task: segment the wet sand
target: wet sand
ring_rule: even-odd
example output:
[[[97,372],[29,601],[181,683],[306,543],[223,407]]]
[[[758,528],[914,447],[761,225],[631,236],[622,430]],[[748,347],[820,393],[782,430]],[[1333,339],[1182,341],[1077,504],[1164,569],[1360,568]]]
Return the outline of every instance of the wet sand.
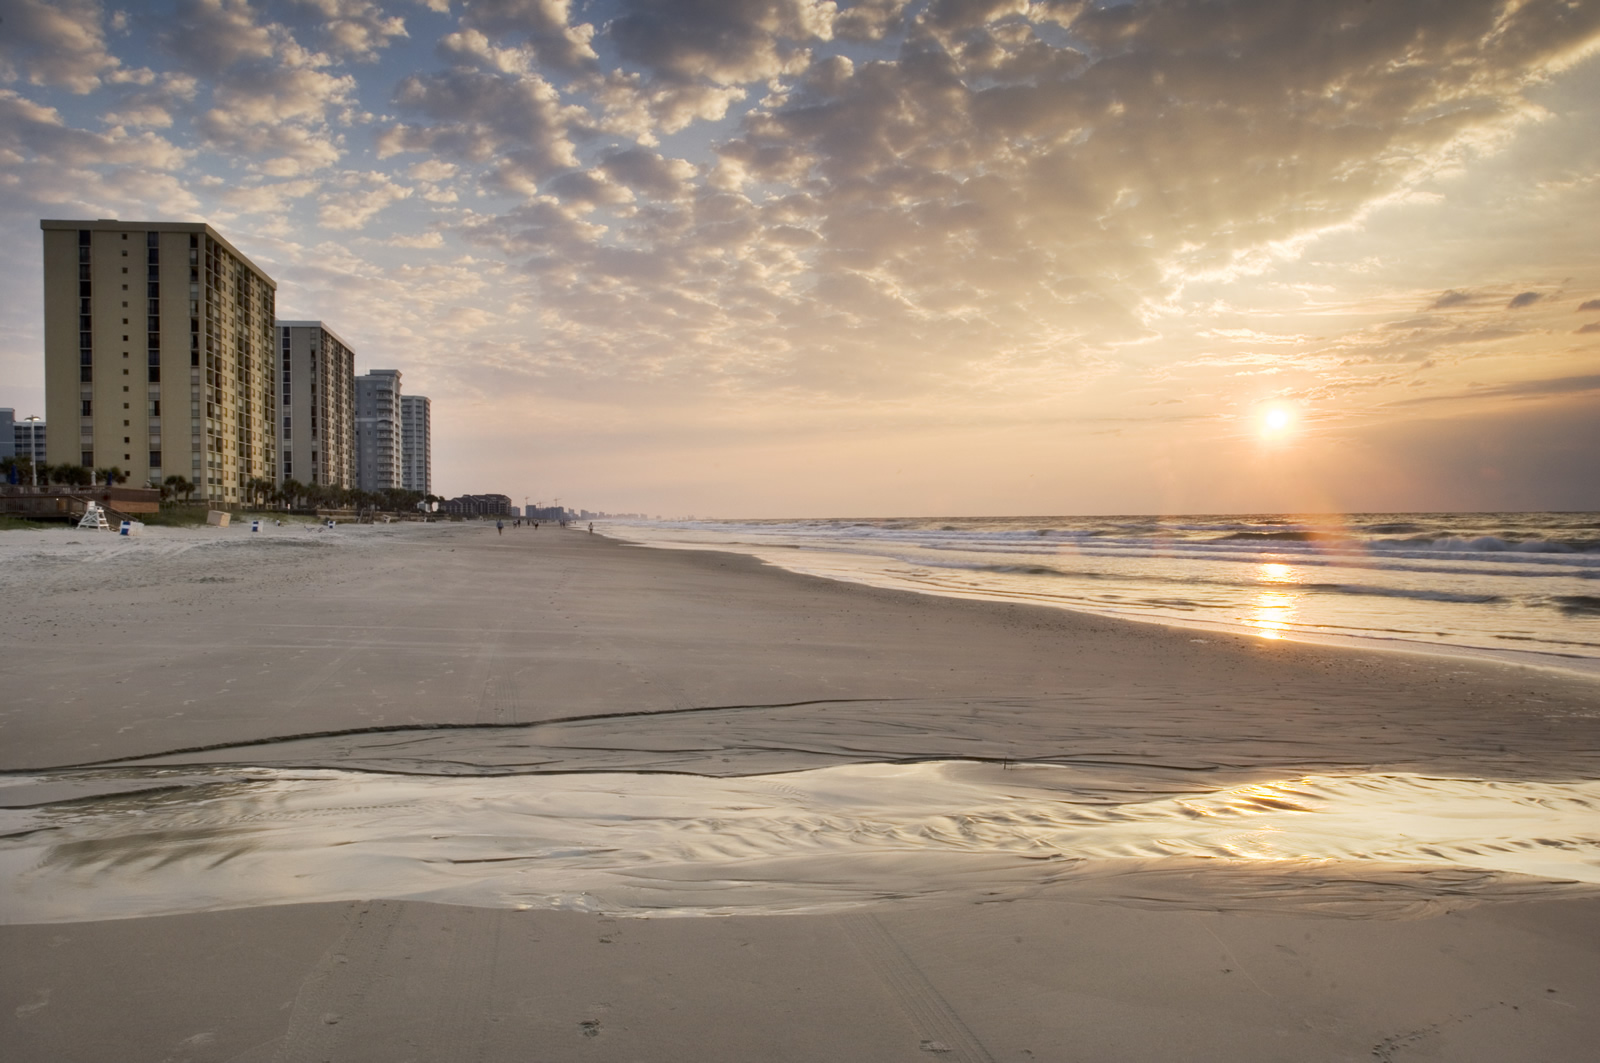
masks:
[[[184,788],[225,773],[332,769],[428,776],[518,772],[675,772],[710,778],[955,760],[1074,772],[1090,803],[1180,796],[1314,774],[1505,780],[1552,786],[1600,777],[1600,686],[1583,678],[1516,667],[1208,635],[1017,605],[941,599],[808,579],[730,555],[648,551],[576,531],[414,526],[336,531],[154,530],[136,542],[68,531],[0,533],[7,655],[0,665],[0,767],[12,772],[0,804],[129,811],[156,778]],[[916,897],[925,869],[885,868],[882,895],[808,913],[673,917],[600,890],[590,910],[461,906],[408,897],[227,908],[93,922],[58,913],[0,926],[0,1040],[14,1059],[684,1059],[1460,1059],[1588,1060],[1600,1036],[1600,905],[1592,891],[1529,876],[1418,868],[1152,860],[1123,875],[1056,875],[974,865],[965,881]],[[152,842],[122,862],[104,861],[71,888],[103,892],[159,862]],[[808,876],[826,880],[831,857],[810,855]]]

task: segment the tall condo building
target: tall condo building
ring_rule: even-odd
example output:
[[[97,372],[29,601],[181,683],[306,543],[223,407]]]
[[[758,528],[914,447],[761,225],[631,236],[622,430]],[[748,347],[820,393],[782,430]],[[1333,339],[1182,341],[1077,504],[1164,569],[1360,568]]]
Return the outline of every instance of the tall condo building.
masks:
[[[277,321],[278,343],[279,408],[278,437],[281,458],[278,483],[292,478],[304,484],[356,487],[355,434],[355,376],[353,350],[321,321]]]
[[[41,466],[46,463],[46,421],[36,416],[30,416],[15,422],[13,435],[15,446],[15,455],[20,458],[31,458],[34,463]]]
[[[404,489],[431,495],[431,401],[428,397],[407,395],[401,398],[402,456],[402,485]]]
[[[373,370],[355,379],[357,488],[367,492],[402,488],[401,372],[397,370]]]
[[[251,479],[277,480],[275,282],[205,223],[43,220],[47,449],[49,462],[121,468],[137,486],[179,474],[196,484],[194,498],[222,503],[241,501]]]

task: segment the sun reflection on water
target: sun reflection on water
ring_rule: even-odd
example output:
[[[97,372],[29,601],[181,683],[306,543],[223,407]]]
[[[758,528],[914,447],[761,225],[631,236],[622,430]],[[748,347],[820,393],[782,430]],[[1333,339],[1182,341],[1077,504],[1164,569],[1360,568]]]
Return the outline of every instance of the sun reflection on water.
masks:
[[[1252,613],[1243,620],[1255,629],[1258,636],[1268,639],[1281,639],[1297,616],[1300,596],[1283,590],[1264,590],[1257,593],[1251,604]],[[1260,583],[1281,587],[1297,585],[1302,581],[1290,565],[1279,563],[1263,563],[1259,566],[1258,579]]]

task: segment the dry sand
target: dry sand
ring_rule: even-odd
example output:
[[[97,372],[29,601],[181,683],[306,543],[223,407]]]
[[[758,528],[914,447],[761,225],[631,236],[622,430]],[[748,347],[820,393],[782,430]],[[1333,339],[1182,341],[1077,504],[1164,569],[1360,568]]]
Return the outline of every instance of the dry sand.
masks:
[[[1081,800],[1110,802],[1318,774],[1393,773],[1548,784],[1600,779],[1600,689],[1594,681],[1519,667],[1209,635],[1025,606],[933,598],[797,577],[733,555],[642,550],[583,532],[444,525],[338,529],[151,529],[141,540],[69,531],[0,533],[5,652],[0,671],[0,767],[12,771],[3,804],[130,814],[143,795],[57,803],[149,787],[156,770],[178,788],[236,773],[318,767],[413,773],[659,771],[741,777],[852,764],[972,759],[1073,770]],[[192,896],[187,914],[91,921],[59,913],[0,927],[0,1044],[13,1060],[1405,1060],[1592,1060],[1600,1035],[1600,902],[1591,891],[1515,875],[1399,867],[1373,868],[1130,860],[1122,873],[1052,875],[981,863],[930,892],[799,913],[660,918],[614,898],[601,912],[466,906],[414,899],[332,900],[208,911]],[[115,893],[118,877],[156,866],[147,849],[134,861],[99,860],[73,887]],[[825,880],[835,865],[811,859],[806,873]]]

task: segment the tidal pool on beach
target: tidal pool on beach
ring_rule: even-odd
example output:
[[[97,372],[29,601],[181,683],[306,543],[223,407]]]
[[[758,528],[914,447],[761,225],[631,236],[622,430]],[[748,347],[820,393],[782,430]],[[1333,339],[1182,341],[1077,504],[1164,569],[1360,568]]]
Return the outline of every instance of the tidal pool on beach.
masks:
[[[287,768],[110,769],[9,776],[0,789],[10,807],[0,811],[0,922],[19,923],[77,921],[357,898],[413,898],[491,907],[584,909],[635,915],[698,915],[825,911],[891,901],[1004,899],[1090,885],[1097,898],[1113,902],[1248,906],[1268,892],[1280,903],[1310,908],[1394,886],[1411,901],[1600,886],[1600,782],[1501,781],[1396,773],[1301,776],[1216,790],[1135,794],[1109,791],[1073,766],[933,761],[913,764],[866,763],[745,777],[605,772],[445,777]],[[1167,896],[1151,883],[1164,872],[1183,872],[1188,886]]]

